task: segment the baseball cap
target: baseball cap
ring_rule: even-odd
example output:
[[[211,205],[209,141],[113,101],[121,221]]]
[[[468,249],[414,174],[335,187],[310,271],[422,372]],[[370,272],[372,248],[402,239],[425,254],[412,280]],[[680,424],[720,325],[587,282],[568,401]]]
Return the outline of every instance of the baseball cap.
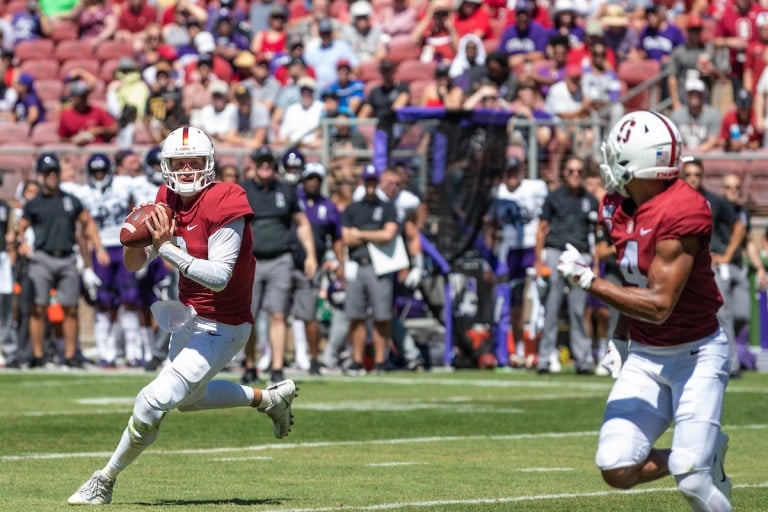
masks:
[[[363,181],[370,180],[374,180],[378,181],[380,176],[379,177],[379,173],[373,164],[369,164],[364,167],[362,172],[361,177]]]
[[[306,63],[302,57],[294,57],[289,61],[288,66],[291,66],[296,64],[300,64],[305,67],[306,67]]]
[[[588,36],[604,37],[605,33],[602,25],[600,21],[595,19],[589,19],[586,24],[585,29],[585,34]]]
[[[249,98],[251,97],[251,93],[249,89],[245,86],[241,84],[236,86],[234,90],[234,94],[236,98]]]
[[[327,174],[326,168],[322,164],[315,162],[310,162],[305,165],[304,169],[301,174],[302,180],[310,177],[315,176],[319,177],[321,180],[325,178]]]
[[[88,83],[82,80],[75,80],[70,87],[70,94],[73,96],[82,96],[86,95],[91,92],[90,85],[89,87]]]
[[[118,62],[117,71],[132,71],[138,69],[138,65],[135,60],[130,57],[121,57]]]
[[[528,13],[532,12],[533,8],[532,3],[527,0],[517,0],[516,4],[515,5],[515,12],[526,12]]]
[[[333,26],[331,20],[328,18],[324,18],[318,21],[318,31],[320,34],[327,33],[333,33]]]
[[[336,68],[339,69],[343,67],[347,67],[345,68],[350,69],[352,68],[351,62],[348,59],[344,58],[338,60],[336,64]]]
[[[517,169],[521,166],[521,162],[517,157],[513,156],[509,156],[506,161],[506,165],[507,169]]]
[[[693,92],[706,93],[706,85],[701,79],[697,78],[688,78],[685,83],[685,92]]]
[[[293,49],[297,46],[304,46],[304,44],[303,40],[301,36],[297,34],[294,34],[289,37],[287,41],[287,46],[289,49]]]
[[[17,81],[18,83],[27,87],[31,87],[34,83],[34,78],[32,74],[24,72],[23,72],[18,76]]]
[[[737,94],[735,101],[737,108],[752,108],[753,99],[751,93],[745,89],[741,89]]]
[[[704,25],[703,20],[700,16],[695,14],[689,15],[687,20],[686,27],[688,30],[695,29],[702,29]]]
[[[237,54],[233,61],[233,65],[238,68],[250,68],[255,64],[256,60],[254,54],[249,51],[242,51]]]
[[[262,146],[255,150],[251,154],[251,159],[255,162],[253,163],[267,162],[271,163],[274,167],[276,161],[275,157],[271,149],[267,146]]]
[[[566,68],[566,76],[570,78],[577,78],[581,77],[583,72],[581,65],[577,64],[569,64]]]
[[[218,95],[227,96],[229,89],[227,83],[221,80],[217,80],[209,86],[209,90],[212,95]]]
[[[212,66],[213,62],[213,56],[209,53],[203,53],[198,57],[197,64],[198,66],[202,64],[206,64],[210,66]]]
[[[270,10],[269,15],[271,17],[278,17],[287,18],[287,14],[285,8],[281,5],[276,5]]]
[[[300,78],[297,82],[297,86],[301,89],[307,89],[316,90],[316,81],[309,76],[305,76]]]
[[[352,17],[369,17],[372,13],[372,8],[370,3],[363,0],[358,0],[351,4],[349,12]]]
[[[610,27],[625,27],[628,25],[629,21],[627,14],[622,6],[617,4],[610,4],[605,6],[605,14],[599,19],[603,26]]]
[[[337,99],[338,101],[338,95],[336,91],[328,90],[326,90],[322,92],[321,96],[321,100],[332,99]]]
[[[209,32],[201,32],[196,34],[194,38],[194,45],[199,53],[210,53],[215,50],[216,46],[213,35]]]
[[[380,61],[379,67],[379,71],[382,73],[395,70],[396,68],[396,64],[392,61],[388,59],[384,59]]]
[[[169,61],[175,60],[178,56],[176,49],[170,45],[166,44],[162,45],[158,48],[158,55],[161,59]]]

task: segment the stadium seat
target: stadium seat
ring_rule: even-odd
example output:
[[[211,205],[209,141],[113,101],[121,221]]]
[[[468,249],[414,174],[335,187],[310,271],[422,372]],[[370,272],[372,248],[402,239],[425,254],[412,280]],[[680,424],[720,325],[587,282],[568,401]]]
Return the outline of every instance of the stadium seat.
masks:
[[[375,13],[380,14],[384,11],[392,6],[394,0],[372,0],[372,6]]]
[[[29,138],[29,133],[30,129],[28,123],[18,122],[8,122],[3,124],[0,130],[0,145],[12,145],[16,146],[27,142]]]
[[[651,59],[643,59],[645,60],[625,61],[619,64],[618,71],[618,78],[626,84],[627,89],[631,89],[650,78],[655,77],[660,73],[661,67],[659,62]],[[649,107],[650,90],[646,89],[624,103],[626,112],[650,108]]]
[[[58,42],[54,50],[54,57],[62,63],[69,60],[86,59],[92,55],[92,46],[88,41],[82,40],[66,40]]]
[[[362,81],[366,83],[372,81],[380,81],[382,77],[379,71],[379,66],[380,64],[378,60],[369,60],[360,64],[358,68],[357,74],[357,78]]]
[[[31,139],[31,143],[37,146],[51,145],[60,143],[60,138],[57,132],[58,126],[58,122],[52,121],[45,121],[37,124],[33,129]]]
[[[114,74],[117,69],[119,65],[119,59],[111,59],[105,61],[101,63],[100,69],[97,76],[103,81],[107,83],[111,82],[114,78]]]
[[[113,59],[118,59],[122,57],[132,57],[134,53],[132,43],[129,41],[106,41],[98,46],[95,51],[97,58],[101,61],[105,61]]]
[[[22,62],[20,68],[22,72],[31,73],[37,80],[54,79],[59,76],[59,63],[57,60],[48,58],[48,59],[42,58],[44,59],[32,59]]]
[[[486,54],[496,51],[498,49],[499,43],[500,40],[496,38],[489,38],[491,39],[487,39],[483,40],[483,45],[486,52]]]
[[[63,62],[59,71],[59,76],[64,80],[72,70],[78,69],[82,69],[95,76],[99,76],[100,63],[94,59],[81,59],[71,59]]]
[[[155,144],[151,134],[146,126],[143,122],[136,122],[135,125],[134,144],[139,145],[150,145]]]
[[[507,22],[505,15],[500,17],[490,17],[489,21],[492,31],[491,39],[499,40],[504,31],[506,27],[506,20]]]
[[[14,54],[17,60],[21,62],[32,59],[38,59],[44,56],[48,56],[53,52],[54,46],[54,41],[47,39],[38,39],[36,40],[22,41],[15,47]]]
[[[743,182],[745,194],[749,202],[754,204],[759,208],[763,210],[768,207],[768,174],[764,169],[764,165],[762,170],[753,169],[753,171],[745,174],[745,178]],[[764,161],[757,161],[755,162],[764,164]]]
[[[387,58],[398,64],[403,61],[410,60],[419,59],[422,49],[420,45],[416,44],[409,40],[398,38],[399,39],[394,39],[390,42],[387,54]]]
[[[409,90],[411,98],[410,101],[411,105],[418,105],[421,100],[424,91],[426,87],[436,82],[434,79],[427,79],[425,80],[415,80],[409,83]]]
[[[9,16],[21,11],[25,11],[27,4],[27,0],[10,0],[4,8],[0,14],[4,14]]]
[[[79,32],[76,24],[68,21],[59,21],[53,25],[51,31],[50,38],[55,42],[66,40],[73,40],[78,39]]]
[[[64,87],[62,81],[57,79],[42,79],[35,82],[34,87],[35,91],[42,102],[44,103],[48,101],[59,101],[64,91]]]
[[[425,63],[418,60],[406,60],[399,64],[395,72],[395,79],[404,82],[409,82],[421,80],[427,80],[434,79],[435,77],[436,62]]]

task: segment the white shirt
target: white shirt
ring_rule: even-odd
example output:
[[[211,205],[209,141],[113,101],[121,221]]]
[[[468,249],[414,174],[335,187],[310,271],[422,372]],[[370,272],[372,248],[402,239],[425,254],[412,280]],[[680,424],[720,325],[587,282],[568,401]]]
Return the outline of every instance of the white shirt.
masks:
[[[577,97],[572,96],[565,81],[560,81],[552,85],[549,90],[546,99],[546,107],[553,115],[566,114],[576,112],[581,109],[581,102],[582,96],[581,91],[577,91]]]
[[[419,208],[421,204],[420,198],[408,190],[401,190],[395,198],[393,203],[397,213],[397,220],[398,224],[402,225],[408,213]],[[365,196],[365,187],[361,183],[353,192],[353,202],[360,202]],[[376,194],[378,198],[385,202],[390,202],[390,198],[386,194],[378,185],[376,189]]]
[[[131,200],[131,186],[133,178],[125,176],[113,176],[110,185],[103,190],[87,184],[80,185],[72,182],[61,182],[60,189],[77,197],[86,209],[88,209],[98,228],[101,242],[104,247],[120,247],[120,231],[129,211]]]
[[[523,179],[518,187],[514,190],[510,191],[504,183],[500,184],[497,188],[495,195],[497,202],[509,201],[515,203],[521,216],[522,226],[521,232],[514,224],[502,224],[501,247],[498,254],[505,254],[507,249],[515,249],[534,248],[536,244],[536,236],[543,205],[548,193],[548,188],[544,181],[537,179]]]
[[[315,142],[317,137],[315,131],[319,125],[324,108],[324,104],[315,99],[309,108],[305,109],[301,103],[295,103],[287,107],[279,132],[279,140],[286,140],[291,144],[295,144],[299,142],[306,143],[311,143]]]
[[[196,122],[196,127],[202,130],[211,137],[219,136],[227,134],[237,130],[238,113],[237,107],[231,103],[226,105],[222,111],[216,112],[211,104],[205,106],[200,110],[200,114]]]
[[[146,176],[137,176],[132,178],[131,188],[133,197],[136,205],[143,203],[154,203],[156,198],[159,186],[149,181]]]

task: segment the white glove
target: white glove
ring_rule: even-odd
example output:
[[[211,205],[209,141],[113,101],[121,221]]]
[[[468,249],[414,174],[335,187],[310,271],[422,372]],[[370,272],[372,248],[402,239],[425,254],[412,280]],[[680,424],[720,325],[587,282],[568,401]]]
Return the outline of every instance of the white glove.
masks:
[[[557,269],[564,278],[572,285],[585,290],[589,289],[595,279],[594,273],[583,256],[575,247],[568,243],[565,251],[561,254],[557,265]]]
[[[84,268],[82,274],[82,281],[86,292],[91,300],[95,301],[97,296],[97,292],[102,283],[101,279],[95,273],[92,268]]]
[[[136,280],[142,280],[147,275],[149,264],[145,265],[134,273],[134,276]]]
[[[422,279],[423,273],[423,256],[420,254],[414,256],[412,263],[412,267],[405,279],[403,283],[407,288],[412,289],[416,289],[419,285]]]

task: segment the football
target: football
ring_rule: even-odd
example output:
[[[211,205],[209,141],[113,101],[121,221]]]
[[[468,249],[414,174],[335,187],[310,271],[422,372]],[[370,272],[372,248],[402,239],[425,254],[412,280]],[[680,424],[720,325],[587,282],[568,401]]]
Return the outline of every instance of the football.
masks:
[[[123,246],[138,248],[146,247],[152,244],[151,236],[145,222],[151,215],[155,208],[155,204],[147,204],[136,208],[126,217],[120,232],[120,241]],[[168,205],[163,204],[166,210],[168,217],[172,219],[173,215],[172,211]]]

